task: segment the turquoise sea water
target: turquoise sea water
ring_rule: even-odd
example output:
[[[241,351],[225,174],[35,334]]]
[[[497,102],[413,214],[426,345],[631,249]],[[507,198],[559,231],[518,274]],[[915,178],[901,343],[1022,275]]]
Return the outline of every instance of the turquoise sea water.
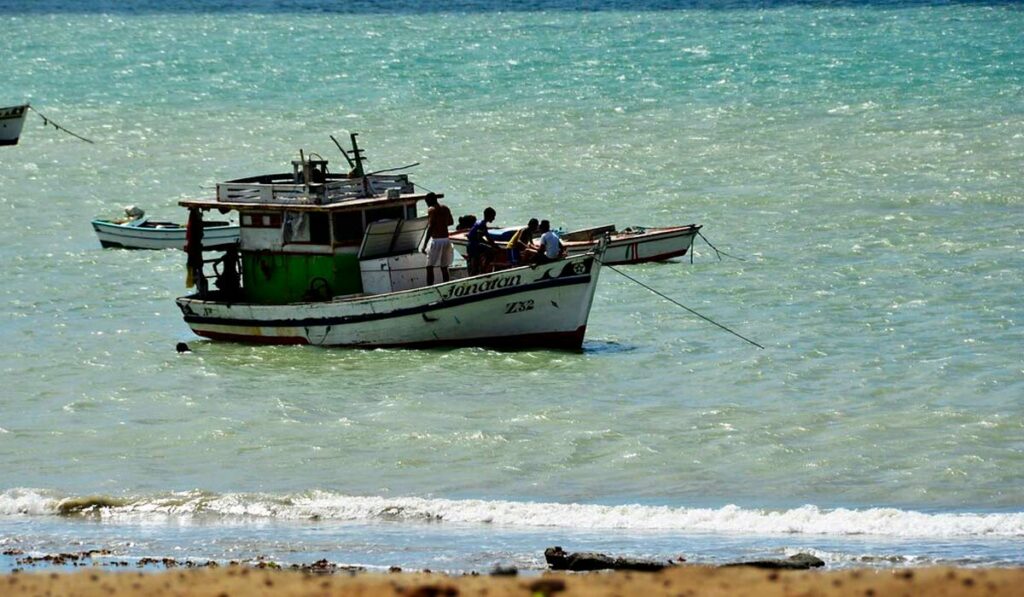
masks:
[[[562,3],[361,4],[242,2],[97,3],[0,1],[0,106],[26,102],[96,145],[66,137],[31,114],[19,145],[0,149],[1,270],[0,547],[38,553],[108,548],[117,559],[157,556],[337,563],[481,571],[498,562],[539,569],[545,546],[715,562],[812,550],[833,565],[1024,564],[1024,304],[1024,12],[1016,3],[599,3],[580,11]],[[190,334],[172,300],[184,291],[182,253],[101,250],[88,222],[135,203],[157,217],[185,220],[180,198],[209,195],[216,181],[285,169],[301,148],[342,162],[328,136],[359,132],[374,169],[421,162],[409,175],[425,188],[443,193],[457,215],[495,206],[500,225],[547,217],[563,228],[701,223],[710,242],[739,259],[722,258],[699,240],[694,260],[628,267],[626,273],[766,346],[762,351],[716,329],[610,271],[603,272],[582,354],[480,350],[367,351],[209,343]],[[97,505],[86,514],[66,513],[68,499]],[[195,352],[176,355],[179,340]]]

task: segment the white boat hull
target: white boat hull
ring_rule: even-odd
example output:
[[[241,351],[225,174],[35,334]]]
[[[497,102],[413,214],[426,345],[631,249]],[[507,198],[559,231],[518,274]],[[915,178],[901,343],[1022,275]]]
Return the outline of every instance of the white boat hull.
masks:
[[[23,127],[28,110],[29,105],[22,105],[20,106],[13,106],[4,108],[0,108],[0,146],[10,145],[14,145],[18,143]]]
[[[332,301],[275,305],[227,303],[190,296],[176,299],[185,320],[196,334],[213,339],[274,344],[307,344],[332,346],[381,347],[416,347],[464,345],[510,348],[547,348],[580,349],[583,340],[601,263],[592,253],[541,266],[516,268],[417,289],[379,295],[337,299]]]
[[[103,220],[93,220],[92,225],[102,246],[106,248],[150,249],[185,249],[186,228],[182,226],[162,227],[147,227],[116,223]],[[239,226],[207,226],[203,232],[203,246],[208,247],[235,244],[239,241]]]

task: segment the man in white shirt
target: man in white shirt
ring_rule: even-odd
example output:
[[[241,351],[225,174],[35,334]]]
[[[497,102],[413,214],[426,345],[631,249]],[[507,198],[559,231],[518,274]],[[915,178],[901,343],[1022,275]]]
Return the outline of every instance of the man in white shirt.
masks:
[[[547,219],[540,222],[539,231],[542,235],[539,243],[539,247],[535,262],[539,264],[544,264],[559,259],[562,255],[564,251],[564,246],[557,234],[550,229],[550,223]]]

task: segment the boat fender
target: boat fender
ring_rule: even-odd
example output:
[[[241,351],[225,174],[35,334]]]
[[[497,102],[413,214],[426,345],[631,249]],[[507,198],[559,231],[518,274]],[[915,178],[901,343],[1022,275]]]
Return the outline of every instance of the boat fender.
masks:
[[[328,281],[322,277],[315,277],[310,280],[308,288],[305,294],[305,299],[311,302],[316,301],[328,301],[334,296]]]

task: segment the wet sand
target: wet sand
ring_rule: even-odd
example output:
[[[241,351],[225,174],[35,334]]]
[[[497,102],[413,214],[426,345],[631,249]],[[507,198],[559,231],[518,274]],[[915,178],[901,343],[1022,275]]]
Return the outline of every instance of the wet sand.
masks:
[[[772,571],[745,567],[724,569],[698,566],[683,566],[655,573],[626,572],[573,574],[547,573],[537,576],[450,576],[426,573],[344,573],[331,575],[232,566],[215,569],[172,570],[157,572],[82,570],[73,572],[37,571],[13,573],[0,577],[0,595],[193,595],[223,597],[257,595],[397,595],[407,597],[482,595],[493,597],[520,595],[612,596],[643,595],[775,596],[790,595],[825,596],[856,595],[860,597],[914,595],[942,596],[1021,595],[1024,590],[1024,569],[982,569],[926,568],[890,570],[796,571]]]

